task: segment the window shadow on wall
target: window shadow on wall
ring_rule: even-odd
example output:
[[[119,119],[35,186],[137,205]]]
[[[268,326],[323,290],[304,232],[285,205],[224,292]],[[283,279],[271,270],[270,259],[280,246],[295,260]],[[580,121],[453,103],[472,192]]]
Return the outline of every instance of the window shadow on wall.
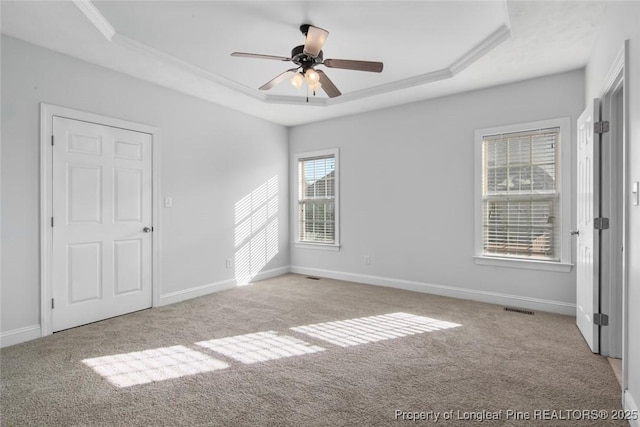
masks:
[[[234,261],[236,285],[241,286],[247,285],[279,252],[278,205],[278,177],[277,174],[245,196],[235,204],[235,252]]]

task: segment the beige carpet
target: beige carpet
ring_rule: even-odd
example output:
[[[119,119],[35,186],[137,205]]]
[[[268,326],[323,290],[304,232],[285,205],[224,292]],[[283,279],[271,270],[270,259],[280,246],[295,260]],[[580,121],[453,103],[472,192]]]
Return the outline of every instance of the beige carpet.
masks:
[[[537,312],[534,316],[504,311],[504,307],[326,279],[314,281],[294,274],[286,276],[156,309],[147,310],[80,327],[1,350],[1,421],[3,426],[147,425],[284,426],[429,425],[438,414],[438,425],[542,425],[547,426],[628,425],[624,422],[585,420],[513,420],[515,410],[523,417],[585,418],[574,411],[620,409],[621,390],[606,359],[590,353],[574,324],[574,318]],[[416,412],[429,421],[403,421],[397,411]],[[460,418],[486,418],[489,411],[498,420],[466,421]]]

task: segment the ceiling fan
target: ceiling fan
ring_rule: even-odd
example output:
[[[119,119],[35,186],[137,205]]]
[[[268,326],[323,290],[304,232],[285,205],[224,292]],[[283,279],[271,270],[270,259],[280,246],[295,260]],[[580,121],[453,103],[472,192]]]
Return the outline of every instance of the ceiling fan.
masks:
[[[313,69],[318,65],[323,65],[329,68],[336,68],[380,73],[383,68],[383,62],[337,59],[323,59],[323,53],[322,48],[329,34],[327,30],[308,24],[300,25],[300,30],[305,37],[305,44],[294,47],[291,52],[291,57],[287,57],[239,52],[233,52],[230,56],[286,61],[290,61],[297,65],[296,69],[292,68],[280,74],[259,88],[261,90],[268,90],[287,79],[297,88],[301,88],[305,80],[309,88],[314,94],[317,89],[322,88],[329,97],[333,98],[342,95],[338,89],[323,71]]]

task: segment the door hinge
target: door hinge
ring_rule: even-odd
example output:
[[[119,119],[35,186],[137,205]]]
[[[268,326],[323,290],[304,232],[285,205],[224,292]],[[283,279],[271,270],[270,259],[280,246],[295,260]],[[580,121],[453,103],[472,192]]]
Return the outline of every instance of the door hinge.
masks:
[[[594,313],[594,324],[600,326],[608,326],[609,322],[608,315],[600,313]]]
[[[51,135],[51,145],[54,146],[54,135]]]
[[[608,132],[609,132],[609,121],[601,121],[597,122],[594,122],[594,133],[598,134],[602,134]]]
[[[609,218],[600,217],[598,218],[594,218],[594,229],[598,230],[602,230],[609,229]]]
[[[54,298],[52,298],[51,301],[51,308],[54,309],[55,307]]]
[[[51,226],[53,229],[54,225],[54,217],[51,217]]]

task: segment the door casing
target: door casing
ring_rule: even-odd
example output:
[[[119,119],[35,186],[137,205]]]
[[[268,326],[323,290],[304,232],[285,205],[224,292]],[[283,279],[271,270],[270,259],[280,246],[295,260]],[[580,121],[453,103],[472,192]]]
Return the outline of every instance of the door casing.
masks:
[[[628,209],[627,194],[629,190],[628,163],[628,137],[629,133],[628,104],[628,92],[626,78],[628,67],[628,41],[626,41],[613,62],[608,73],[601,91],[602,105],[602,120],[609,121],[610,131],[603,134],[602,185],[602,215],[610,218],[612,226],[616,220],[616,226],[603,235],[601,245],[601,279],[600,283],[601,311],[609,316],[609,326],[601,327],[601,355],[623,358],[623,389],[626,388],[627,378],[626,371],[627,291],[627,277]]]
[[[40,235],[41,255],[40,259],[41,277],[41,314],[40,318],[41,336],[52,335],[53,329],[51,300],[52,294],[52,272],[51,265],[53,246],[51,219],[53,215],[52,159],[53,159],[52,141],[54,116],[141,132],[150,134],[152,138],[152,214],[153,218],[152,223],[154,230],[152,249],[152,307],[159,306],[161,268],[159,263],[161,247],[160,188],[160,164],[161,140],[160,129],[156,127],[129,121],[44,103],[40,103],[40,110],[41,125],[40,130],[40,155],[41,201]]]

